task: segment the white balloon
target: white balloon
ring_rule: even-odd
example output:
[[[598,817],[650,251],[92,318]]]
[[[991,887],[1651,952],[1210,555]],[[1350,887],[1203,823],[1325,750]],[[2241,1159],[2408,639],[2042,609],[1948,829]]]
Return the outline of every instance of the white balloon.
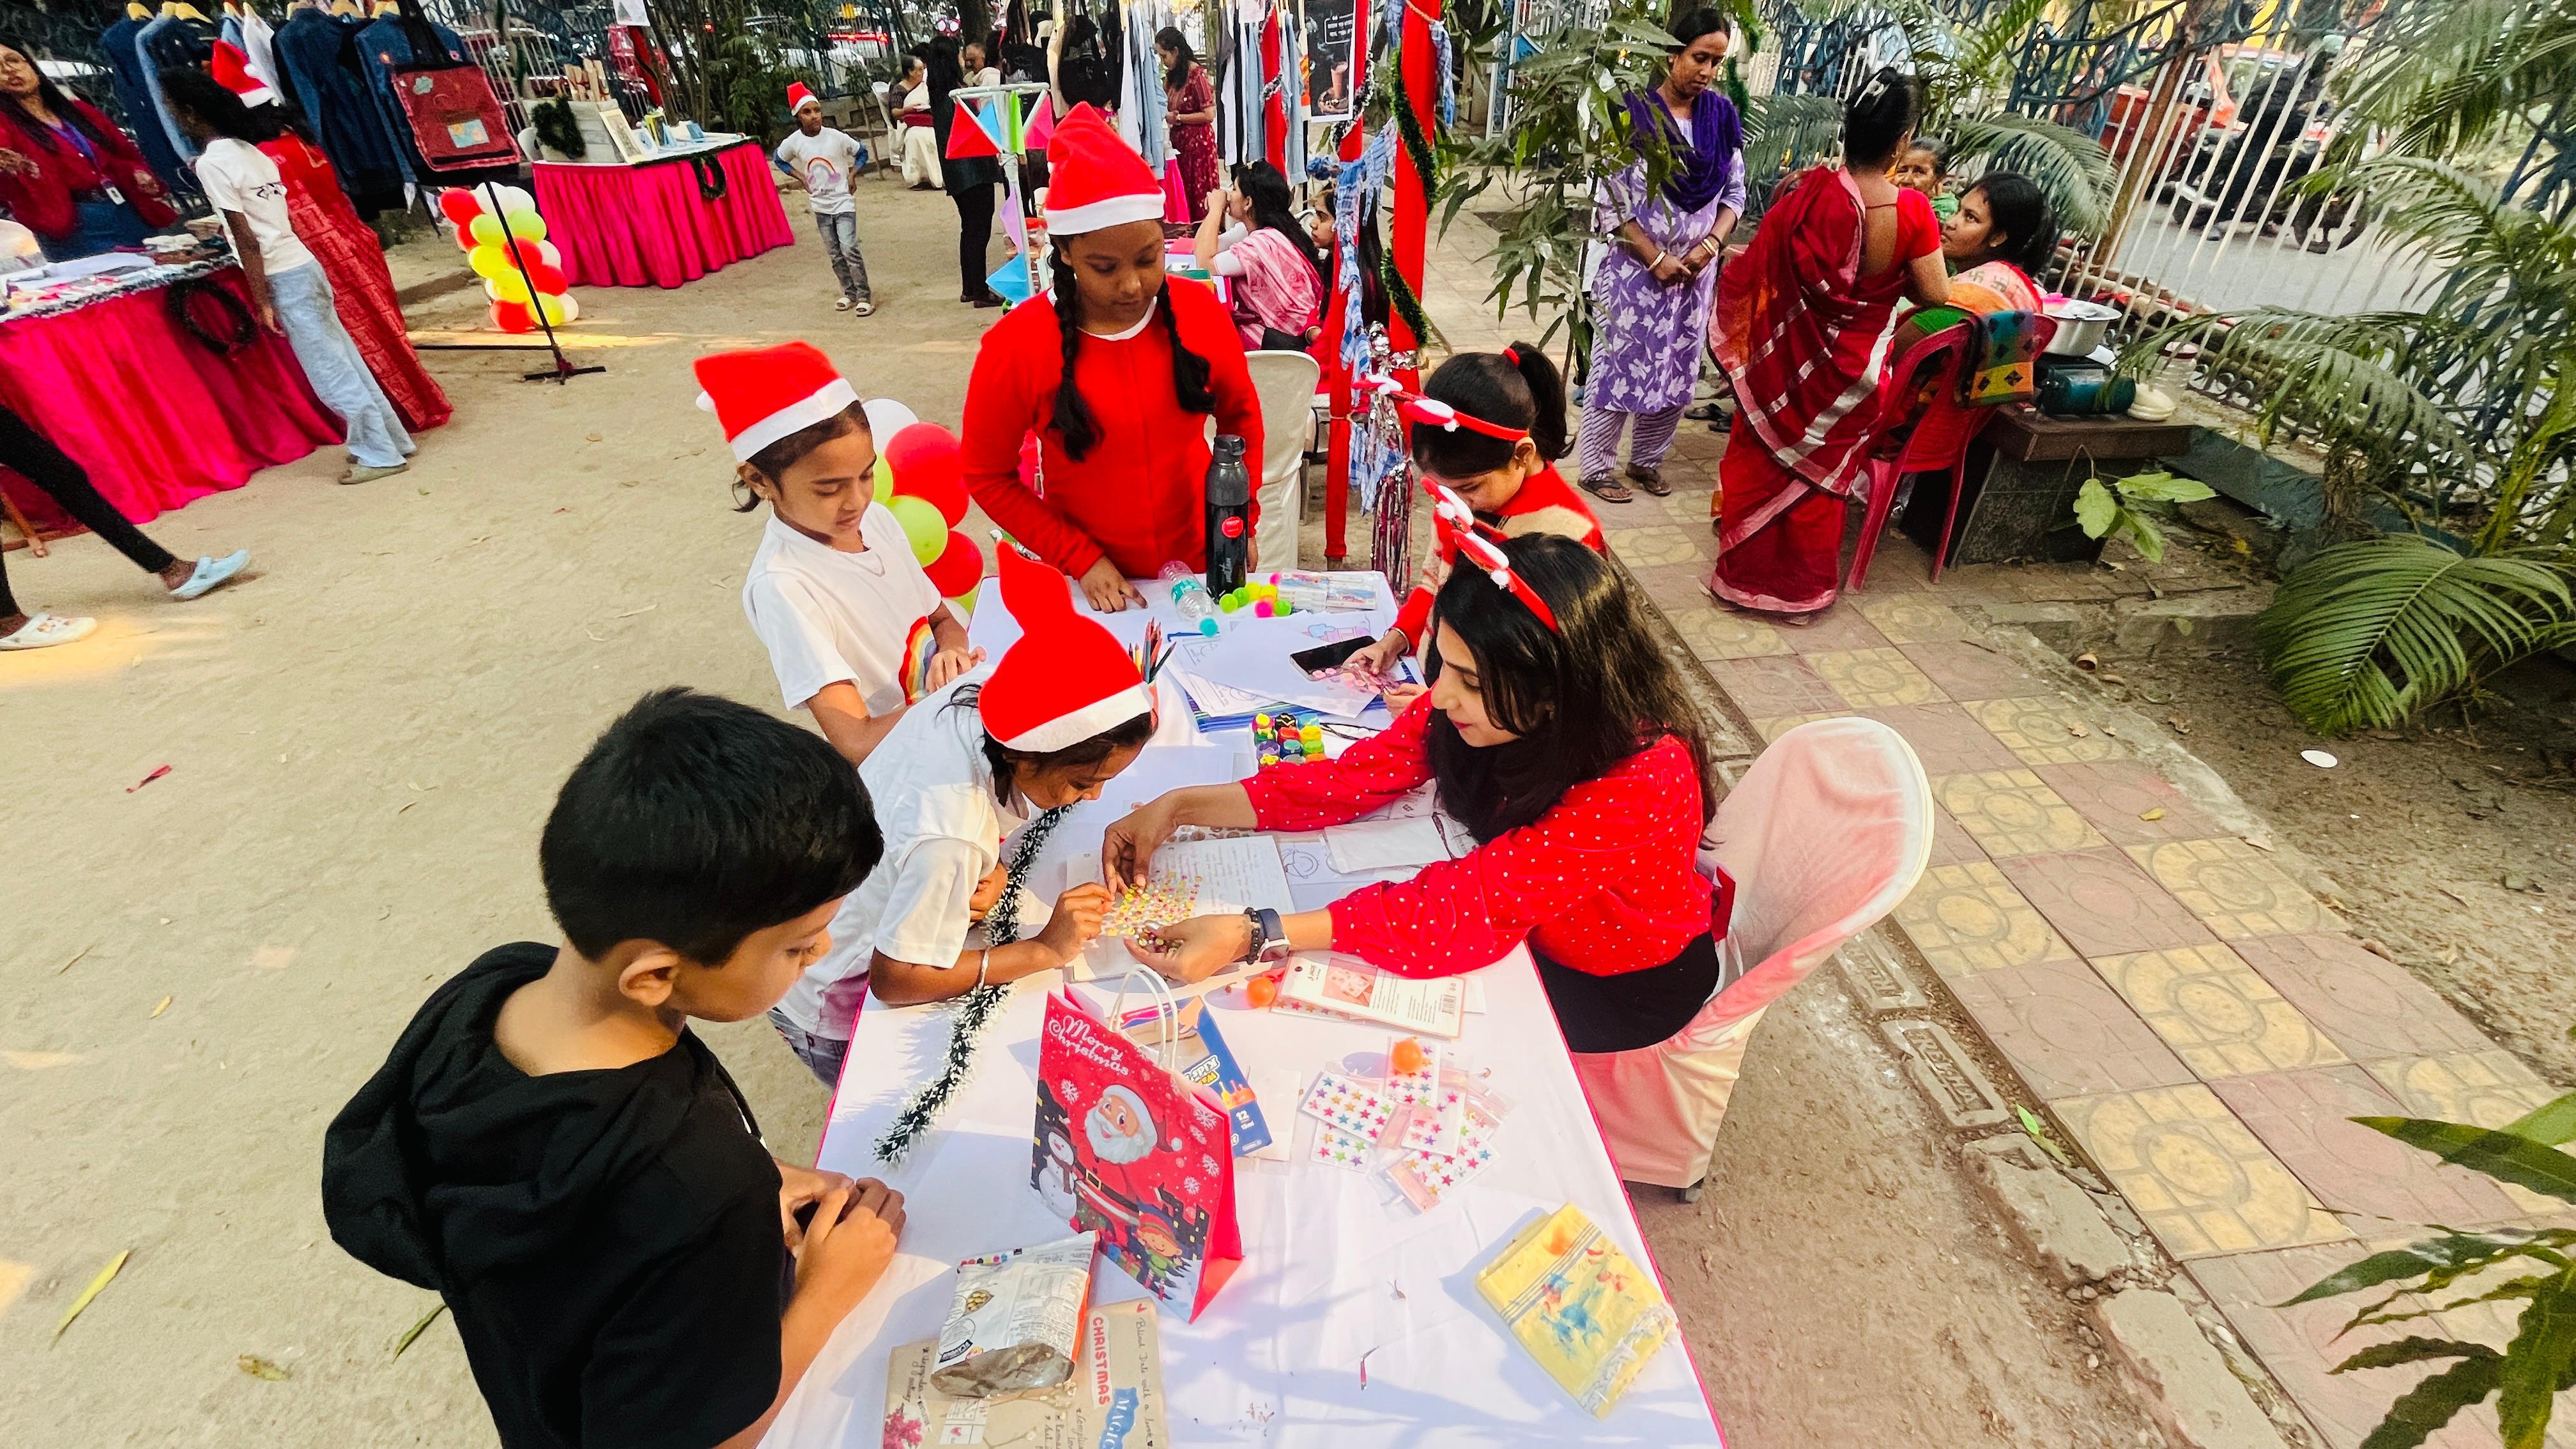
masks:
[[[536,203],[533,197],[526,189],[513,185],[507,185],[494,188],[501,202],[500,210],[504,216],[523,211],[536,210]]]
[[[480,280],[488,300],[499,301],[496,281],[486,278]]]
[[[561,305],[563,322],[568,324],[579,320],[580,309],[576,298],[567,292],[557,299]]]
[[[537,245],[541,259],[548,265],[561,268],[561,253],[552,241],[540,241]]]
[[[866,401],[863,407],[872,435],[880,440],[886,439],[905,428],[919,421],[918,416],[907,406],[890,398],[879,398]]]

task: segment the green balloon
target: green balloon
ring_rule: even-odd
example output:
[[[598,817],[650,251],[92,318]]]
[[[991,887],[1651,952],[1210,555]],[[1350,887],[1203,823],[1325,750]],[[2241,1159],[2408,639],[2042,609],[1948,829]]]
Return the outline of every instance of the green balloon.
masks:
[[[926,566],[937,559],[946,546],[949,529],[944,517],[935,505],[924,499],[906,495],[895,497],[888,506],[904,529],[917,561]]]
[[[486,213],[476,215],[470,224],[469,229],[470,234],[478,244],[498,246],[504,238],[499,219]]]
[[[523,210],[507,214],[508,229],[513,238],[531,245],[544,240],[548,234],[546,226],[540,215],[532,210]]]
[[[875,464],[874,475],[873,495],[876,502],[890,505],[895,496],[893,475],[890,463],[880,454]]]

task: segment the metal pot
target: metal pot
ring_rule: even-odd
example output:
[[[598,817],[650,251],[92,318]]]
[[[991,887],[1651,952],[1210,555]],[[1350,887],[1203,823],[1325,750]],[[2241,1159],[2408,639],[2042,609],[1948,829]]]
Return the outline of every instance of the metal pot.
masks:
[[[2087,356],[2103,344],[2109,325],[2121,315],[2115,308],[2073,298],[2046,302],[2043,312],[2057,323],[2055,332],[2045,351],[2050,354],[2066,356]]]

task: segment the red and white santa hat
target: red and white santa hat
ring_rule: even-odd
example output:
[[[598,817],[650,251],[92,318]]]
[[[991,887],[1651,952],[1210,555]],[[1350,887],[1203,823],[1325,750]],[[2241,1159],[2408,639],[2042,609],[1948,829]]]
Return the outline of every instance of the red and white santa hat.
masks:
[[[695,373],[702,389],[696,405],[716,415],[738,460],[747,461],[768,446],[803,429],[836,416],[859,401],[853,389],[820,350],[801,340],[770,347],[711,354],[695,361]]]
[[[249,70],[249,57],[241,48],[227,41],[217,40],[213,48],[212,75],[222,85],[236,94],[247,108],[274,103],[277,99],[276,91]]]
[[[1042,210],[1049,234],[1055,237],[1076,235],[1138,221],[1162,219],[1165,208],[1165,190],[1145,162],[1096,109],[1085,102],[1060,119],[1048,145],[1049,184]]]
[[[819,101],[805,84],[793,81],[787,89],[787,98],[791,113],[799,111],[808,104],[815,104],[819,106]]]
[[[1153,711],[1153,695],[1126,649],[1101,624],[1076,612],[1066,578],[1057,569],[1031,558],[1006,542],[996,548],[1003,605],[1023,629],[1022,637],[1009,646],[983,686],[979,702],[985,732],[1009,750],[1040,754],[1066,749]]]

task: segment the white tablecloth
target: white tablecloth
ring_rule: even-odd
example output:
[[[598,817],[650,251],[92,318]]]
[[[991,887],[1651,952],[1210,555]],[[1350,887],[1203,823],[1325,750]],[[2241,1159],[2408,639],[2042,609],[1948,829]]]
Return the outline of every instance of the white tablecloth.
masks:
[[[1681,1343],[1669,1343],[1605,1420],[1587,1416],[1514,1343],[1474,1289],[1474,1274],[1520,1227],[1571,1200],[1643,1265],[1652,1262],[1594,1125],[1529,956],[1518,950],[1481,973],[1486,1010],[1470,1016],[1455,1052],[1509,1103],[1492,1167],[1428,1214],[1416,1215],[1375,1177],[1302,1160],[1316,1125],[1265,1092],[1263,1114],[1291,1146],[1289,1162],[1237,1160],[1236,1191],[1245,1262],[1194,1324],[1167,1308],[1161,1324],[1170,1435],[1175,1446],[1265,1445],[1371,1449],[1423,1446],[1720,1445],[1719,1429]],[[878,1449],[889,1351],[939,1332],[957,1259],[1066,1234],[1029,1185],[1038,1036],[1046,995],[1061,978],[1052,972],[1020,982],[940,1124],[896,1170],[875,1162],[872,1145],[916,1084],[932,1075],[949,1038],[949,1008],[868,1006],[859,1020],[817,1165],[887,1180],[907,1194],[909,1226],[889,1277],[839,1328],[766,1440],[803,1449]],[[1211,996],[1224,1033],[1256,1089],[1284,1070],[1306,1081],[1325,1066],[1375,1073],[1393,1033],[1350,1021],[1247,1009],[1238,991]],[[1222,750],[1158,744],[1096,802],[1070,814],[1042,854],[1037,880],[1060,879],[1066,859],[1097,850],[1100,829],[1137,799],[1233,757]],[[996,653],[1018,630],[988,601],[973,624],[974,641]],[[1104,1266],[1094,1291],[1103,1302],[1142,1295],[1119,1269]],[[1340,887],[1300,879],[1299,905],[1318,906]],[[1381,629],[1393,602],[1378,613],[1338,617]],[[1142,612],[1112,622],[1123,636],[1142,632]]]

